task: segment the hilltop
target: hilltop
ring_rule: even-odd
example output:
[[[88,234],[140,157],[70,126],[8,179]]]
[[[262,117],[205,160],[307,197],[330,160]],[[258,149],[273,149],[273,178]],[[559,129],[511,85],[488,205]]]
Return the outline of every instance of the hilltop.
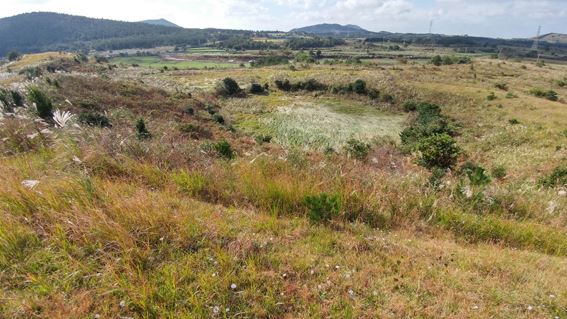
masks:
[[[162,26],[178,28],[183,28],[165,19],[161,18],[162,19],[144,20],[139,22],[143,23],[147,23],[146,24]]]
[[[314,25],[293,29],[289,32],[294,33],[305,33],[319,35],[339,35],[343,36],[362,35],[369,35],[373,33],[373,32],[364,29],[359,26],[350,24],[348,25],[332,24],[320,24]]]
[[[549,33],[539,37],[540,40],[543,41],[555,43],[567,44],[567,34],[555,33]]]

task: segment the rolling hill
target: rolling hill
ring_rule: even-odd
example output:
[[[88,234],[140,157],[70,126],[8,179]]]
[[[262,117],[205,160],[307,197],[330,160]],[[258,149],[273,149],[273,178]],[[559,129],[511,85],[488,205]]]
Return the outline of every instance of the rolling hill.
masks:
[[[554,43],[567,44],[567,34],[555,33],[549,33],[539,37],[540,40],[543,41]]]
[[[362,28],[356,25],[325,24],[318,24],[316,25],[308,26],[294,29],[289,32],[294,33],[304,33],[325,36],[331,36],[329,35],[338,36],[367,36],[375,33]]]
[[[152,25],[164,26],[168,27],[181,28],[181,27],[167,20],[162,18],[163,19],[145,20],[139,22],[144,23]]]
[[[27,53],[46,51],[69,50],[114,50],[132,48],[148,48],[167,45],[199,45],[212,40],[222,40],[235,35],[247,35],[251,32],[243,31],[208,29],[187,29],[135,22],[126,22],[102,19],[96,19],[78,16],[46,12],[33,12],[0,19],[0,56],[4,55],[11,50]]]

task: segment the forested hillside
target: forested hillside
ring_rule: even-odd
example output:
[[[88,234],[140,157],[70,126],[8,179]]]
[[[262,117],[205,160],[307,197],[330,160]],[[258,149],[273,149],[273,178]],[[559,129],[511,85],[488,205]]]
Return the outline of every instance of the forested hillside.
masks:
[[[7,18],[0,19],[0,55],[4,55],[11,50],[22,52],[36,52],[50,50],[72,50],[83,49],[112,50],[130,48],[147,48],[164,45],[196,45],[203,44],[210,40],[223,40],[237,34],[245,35],[251,32],[209,29],[184,29],[140,23],[122,22],[103,19],[95,19],[84,17],[53,13],[36,12],[23,14]]]

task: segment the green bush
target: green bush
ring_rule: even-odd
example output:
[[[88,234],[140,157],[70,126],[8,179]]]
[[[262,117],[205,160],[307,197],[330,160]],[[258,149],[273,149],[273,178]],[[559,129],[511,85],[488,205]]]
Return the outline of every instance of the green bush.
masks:
[[[20,106],[24,106],[24,99],[22,95],[17,91],[10,91],[10,94],[12,98],[14,105],[20,107]]]
[[[238,84],[235,80],[229,77],[227,77],[218,83],[216,89],[216,93],[221,96],[227,97],[231,97],[239,95],[242,93],[242,90]]]
[[[510,125],[516,125],[520,124],[520,121],[514,118],[512,119],[510,119],[509,122]]]
[[[333,218],[339,215],[342,205],[340,198],[337,194],[329,195],[326,193],[320,193],[322,194],[311,196],[305,196],[304,203],[308,210],[308,217],[311,222],[316,223],[327,223]]]
[[[213,115],[213,120],[216,122],[220,124],[225,124],[225,120],[223,116],[217,113],[216,113],[214,114]]]
[[[179,127],[179,130],[184,133],[188,133],[189,134],[194,133],[198,130],[197,129],[193,124],[187,123],[189,124],[184,124]]]
[[[502,166],[503,165],[500,165],[496,166],[492,169],[491,174],[493,177],[499,180],[501,180],[505,178],[507,174],[506,167]]]
[[[105,127],[112,127],[112,126],[108,118],[104,115],[100,113],[96,112],[81,112],[78,119],[80,123],[92,126]]]
[[[554,170],[550,175],[540,178],[539,182],[541,186],[548,187],[563,186],[567,185],[567,166],[563,165],[554,169]]]
[[[367,157],[369,153],[370,149],[370,145],[367,144],[362,142],[355,139],[350,139],[347,143],[345,147],[346,152],[352,157],[358,160],[364,161]]]
[[[254,94],[261,94],[265,93],[265,90],[263,86],[257,83],[252,83],[249,89],[249,93]]]
[[[306,81],[300,81],[293,83],[286,79],[284,80],[276,80],[275,83],[276,87],[280,90],[288,92],[289,91],[301,91],[301,90],[310,92],[317,91],[327,90],[327,86],[319,82],[315,79],[309,79]]]
[[[491,93],[487,96],[487,100],[489,101],[492,101],[497,99],[497,97],[494,92],[489,92]]]
[[[490,177],[487,174],[484,168],[476,164],[470,162],[466,162],[461,169],[461,172],[465,174],[468,178],[471,184],[477,186],[488,185],[491,181]]]
[[[557,101],[558,99],[558,93],[552,90],[548,90],[548,91],[537,88],[533,88],[528,92],[532,95],[538,97],[547,99],[551,101]]]
[[[152,134],[147,130],[145,122],[142,118],[139,118],[136,123],[135,129],[136,127],[136,132],[138,139],[148,139],[152,137]]]
[[[218,155],[226,159],[233,159],[235,155],[229,142],[225,140],[223,140],[213,144],[213,146]]]
[[[447,134],[443,133],[441,134],[435,134],[424,139],[419,143],[418,150],[420,152],[419,157],[419,163],[425,167],[430,169],[435,168],[451,168],[457,161],[458,157],[461,152],[460,148],[456,144],[455,140]]]
[[[408,100],[410,101],[406,101],[403,105],[403,108],[405,112],[413,112],[417,110],[418,104],[418,103],[412,100]]]
[[[7,57],[8,61],[14,61],[20,58],[20,54],[18,52],[14,51],[10,51],[9,53],[8,51]]]
[[[366,81],[359,79],[352,83],[352,91],[357,94],[362,95],[368,94],[367,93]]]
[[[420,103],[415,106],[417,112],[417,116],[411,126],[403,130],[400,135],[402,143],[402,149],[407,152],[416,151],[421,141],[426,138],[436,134],[446,134],[450,136],[456,135],[456,129],[449,119],[442,115],[440,107],[438,105],[426,103]]]
[[[28,92],[30,102],[34,103],[37,111],[38,116],[46,120],[51,120],[53,115],[53,104],[50,98],[40,89],[36,87],[31,87]]]

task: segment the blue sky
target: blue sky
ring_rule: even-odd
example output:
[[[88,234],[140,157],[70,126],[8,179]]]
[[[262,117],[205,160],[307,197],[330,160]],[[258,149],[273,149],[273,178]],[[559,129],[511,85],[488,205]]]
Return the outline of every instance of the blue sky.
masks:
[[[2,9],[0,16],[9,16],[24,12],[39,11],[50,11],[128,21],[136,21],[145,19],[164,18],[185,27],[209,27],[263,30],[288,30],[292,28],[319,23],[356,24],[373,31],[412,32],[423,33],[428,31],[430,21],[433,20],[433,33],[464,34],[498,37],[531,37],[535,35],[538,25],[542,26],[544,33],[552,32],[567,33],[567,0],[208,0],[99,0],[95,1],[59,0],[2,0]]]

